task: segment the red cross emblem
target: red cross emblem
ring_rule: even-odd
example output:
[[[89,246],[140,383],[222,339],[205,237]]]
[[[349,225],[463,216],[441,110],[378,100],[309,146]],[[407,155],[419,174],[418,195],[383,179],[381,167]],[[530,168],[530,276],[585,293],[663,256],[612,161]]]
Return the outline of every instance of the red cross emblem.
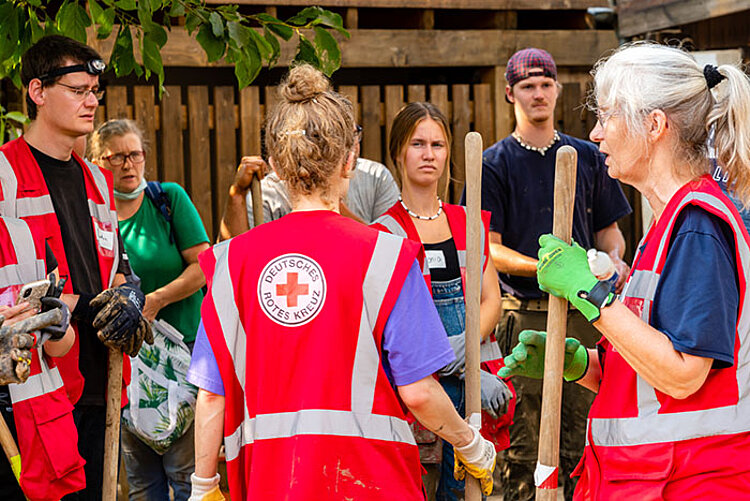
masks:
[[[298,273],[294,272],[289,272],[287,275],[287,284],[276,284],[276,294],[279,296],[286,296],[287,303],[287,307],[298,307],[298,296],[303,295],[309,295],[309,288],[308,284],[298,284]]]

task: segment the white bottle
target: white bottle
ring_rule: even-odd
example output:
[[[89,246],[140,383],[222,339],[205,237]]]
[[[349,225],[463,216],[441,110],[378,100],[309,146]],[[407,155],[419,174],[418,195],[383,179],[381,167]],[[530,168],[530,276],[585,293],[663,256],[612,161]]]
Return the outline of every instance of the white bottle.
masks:
[[[610,282],[613,287],[616,284],[618,277],[613,261],[607,253],[592,248],[587,251],[587,256],[590,270],[595,275],[598,280],[603,281]]]

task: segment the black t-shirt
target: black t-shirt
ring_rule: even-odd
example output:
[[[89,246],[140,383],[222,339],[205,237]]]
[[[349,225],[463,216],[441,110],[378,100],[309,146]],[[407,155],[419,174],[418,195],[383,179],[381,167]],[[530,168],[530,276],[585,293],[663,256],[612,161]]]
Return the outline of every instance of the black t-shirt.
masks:
[[[461,274],[456,246],[453,237],[442,242],[429,244],[424,242],[425,257],[429,266],[431,282],[445,282],[460,278]]]
[[[573,238],[584,248],[594,247],[594,234],[632,211],[617,181],[609,177],[603,158],[594,144],[560,133],[561,139],[547,151],[544,156],[524,148],[510,135],[483,152],[482,197],[482,208],[491,212],[490,231],[502,234],[502,244],[529,257],[537,258],[539,235],[552,232],[555,158],[560,145],[572,145],[578,154],[575,202],[573,220]],[[543,296],[535,277],[524,277],[499,273],[499,278],[503,291],[522,299],[538,298]],[[465,205],[465,193],[461,203]]]
[[[89,211],[83,172],[81,167],[74,158],[64,161],[53,158],[30,146],[31,151],[41,170],[51,198],[59,224],[74,294],[97,294],[102,291],[99,264],[95,244],[93,227]],[[79,341],[79,368],[85,380],[83,393],[78,403],[86,405],[105,405],[105,392],[107,381],[107,348],[99,341],[95,329],[89,323],[77,322]],[[123,247],[118,234],[120,259],[117,271],[124,274],[130,273],[128,265],[122,257]]]

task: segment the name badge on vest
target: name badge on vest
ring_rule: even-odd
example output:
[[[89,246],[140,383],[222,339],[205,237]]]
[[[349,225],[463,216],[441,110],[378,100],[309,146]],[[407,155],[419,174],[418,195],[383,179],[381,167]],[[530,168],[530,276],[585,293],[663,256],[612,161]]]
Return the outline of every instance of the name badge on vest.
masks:
[[[446,268],[447,267],[445,256],[442,250],[426,250],[425,253],[428,266],[431,269]]]
[[[104,225],[98,222],[95,224],[97,241],[98,241],[101,248],[108,251],[112,251],[114,247],[114,232],[102,227]]]

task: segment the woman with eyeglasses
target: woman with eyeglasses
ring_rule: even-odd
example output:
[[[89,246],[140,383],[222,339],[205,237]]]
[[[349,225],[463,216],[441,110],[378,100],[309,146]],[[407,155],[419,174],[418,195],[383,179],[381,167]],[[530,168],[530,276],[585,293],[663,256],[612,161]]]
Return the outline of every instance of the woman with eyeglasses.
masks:
[[[460,414],[465,415],[464,371],[465,367],[465,318],[464,285],[466,265],[466,208],[445,203],[438,196],[438,183],[450,160],[451,135],[447,119],[437,107],[428,102],[416,102],[405,105],[394,118],[389,139],[389,151],[401,183],[401,194],[398,202],[375,222],[375,227],[416,241],[421,246],[419,259],[425,279],[457,360],[438,370],[440,382]],[[498,450],[507,449],[507,426],[510,420],[500,421],[507,410],[512,394],[507,384],[496,376],[499,365],[500,351],[494,339],[494,329],[501,312],[500,292],[494,266],[488,256],[488,236],[489,212],[483,214],[484,232],[482,288],[480,310],[480,328],[482,336],[481,361],[482,407],[484,411],[483,434],[492,438]],[[452,446],[447,442],[442,443],[442,458],[433,449],[430,436],[415,422],[415,435],[427,444],[421,446],[425,457],[434,456],[430,462],[440,464],[436,497],[438,501],[463,499],[464,482],[455,479],[453,474],[454,456]]]
[[[596,65],[593,72],[598,121],[589,136],[606,156],[609,175],[636,188],[649,202],[655,217],[637,249],[630,275],[618,298],[588,270],[586,251],[548,235],[541,236],[537,276],[541,287],[577,307],[603,335],[598,347],[585,347],[567,339],[564,377],[598,393],[588,415],[586,442],[574,499],[747,499],[750,488],[750,314],[750,237],[735,207],[712,178],[707,141],[712,130],[716,156],[728,176],[727,186],[746,204],[750,203],[750,79],[735,65],[701,66],[682,49],[647,43],[627,44]],[[545,334],[529,331],[505,360],[508,373],[541,378]]]
[[[146,295],[143,316],[150,321],[157,319],[167,322],[181,333],[184,341],[191,350],[198,326],[205,279],[198,264],[198,254],[209,247],[209,240],[198,213],[184,189],[176,183],[160,183],[166,199],[153,200],[146,195],[147,182],[145,178],[145,148],[142,131],[133,120],[117,119],[100,124],[89,139],[89,156],[95,162],[113,172],[115,202],[122,240],[133,270],[141,280],[141,288]],[[190,476],[194,469],[193,425],[162,455],[158,454],[125,427],[121,433],[131,499],[168,500],[168,483],[174,490],[176,500],[186,500],[190,493]],[[163,212],[165,208],[171,210],[171,221],[167,221]]]

